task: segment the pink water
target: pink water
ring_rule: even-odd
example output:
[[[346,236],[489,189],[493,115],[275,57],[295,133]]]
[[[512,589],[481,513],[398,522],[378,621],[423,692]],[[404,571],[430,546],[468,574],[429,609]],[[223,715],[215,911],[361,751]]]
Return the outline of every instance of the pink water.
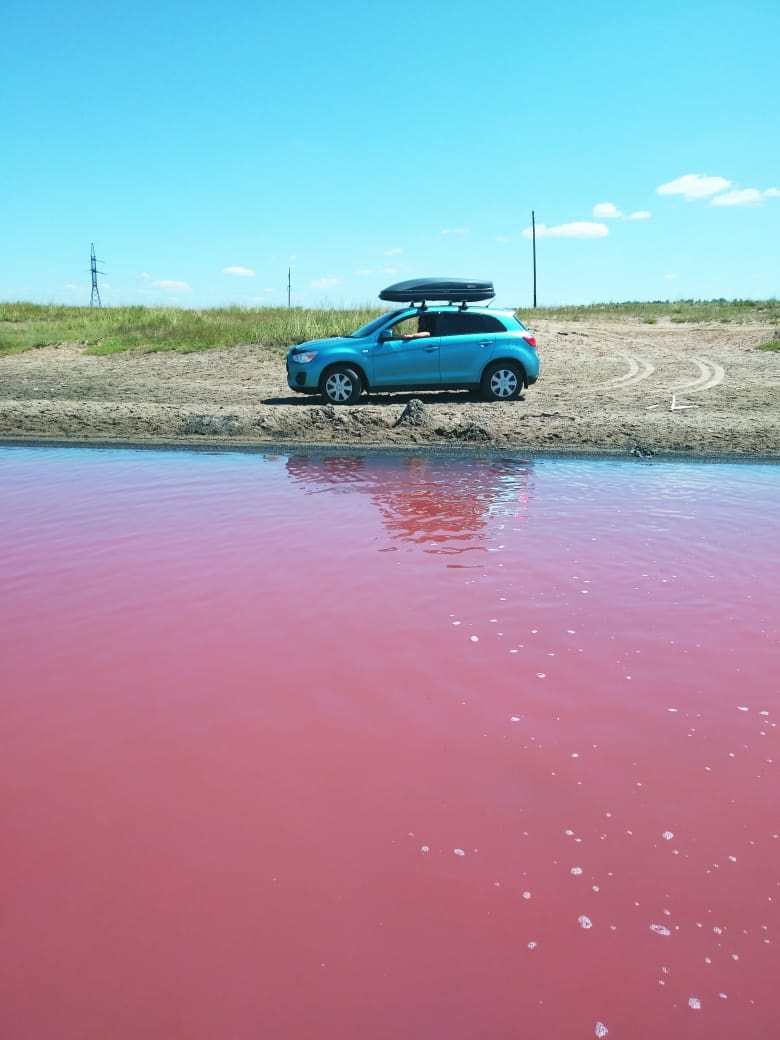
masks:
[[[200,454],[0,448],[2,502],[0,648],[2,652],[0,1036],[15,1040],[348,1040],[558,1038],[761,1040],[777,1035],[780,1012],[780,802],[778,728],[780,693],[780,468],[761,466]]]

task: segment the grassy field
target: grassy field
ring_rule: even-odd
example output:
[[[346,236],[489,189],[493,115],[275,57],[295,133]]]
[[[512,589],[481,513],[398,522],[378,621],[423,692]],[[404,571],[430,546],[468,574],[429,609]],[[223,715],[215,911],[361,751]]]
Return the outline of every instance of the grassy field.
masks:
[[[173,350],[185,352],[254,343],[281,355],[288,345],[349,332],[381,313],[380,309],[367,308],[352,310],[307,310],[299,308],[272,308],[250,309],[235,307],[206,310],[134,307],[75,307],[19,303],[0,303],[0,354],[16,353],[51,344],[74,343],[82,345],[88,354],[106,354],[131,350],[142,352]],[[720,300],[706,301],[673,301],[609,303],[578,307],[540,308],[517,313],[532,328],[535,318],[575,322],[634,319],[649,324],[657,321],[739,323],[755,321],[780,325],[780,301]],[[774,340],[762,345],[762,349],[779,350],[780,341]]]

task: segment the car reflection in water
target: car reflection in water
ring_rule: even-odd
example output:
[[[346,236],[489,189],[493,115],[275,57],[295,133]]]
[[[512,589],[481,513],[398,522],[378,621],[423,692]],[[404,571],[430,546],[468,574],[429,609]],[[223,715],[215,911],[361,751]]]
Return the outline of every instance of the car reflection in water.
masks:
[[[527,516],[532,493],[533,464],[526,460],[486,459],[459,459],[419,456],[297,455],[288,457],[286,468],[291,478],[305,486],[307,492],[361,493],[370,496],[379,510],[386,528],[395,542],[420,544],[426,552],[456,554],[472,550],[487,551],[489,538],[505,523],[523,520]]]

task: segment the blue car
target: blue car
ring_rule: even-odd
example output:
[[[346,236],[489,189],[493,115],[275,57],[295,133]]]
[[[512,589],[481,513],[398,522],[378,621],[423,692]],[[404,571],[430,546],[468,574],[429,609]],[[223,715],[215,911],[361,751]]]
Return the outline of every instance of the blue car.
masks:
[[[297,392],[321,395],[330,405],[356,404],[363,393],[460,389],[479,391],[488,401],[512,401],[538,378],[540,365],[534,336],[512,312],[472,304],[495,296],[492,283],[453,279],[420,279],[391,286],[380,294],[381,299],[407,303],[401,308],[384,314],[347,336],[312,341],[290,348],[286,358],[288,387]],[[448,302],[430,303],[437,299]]]

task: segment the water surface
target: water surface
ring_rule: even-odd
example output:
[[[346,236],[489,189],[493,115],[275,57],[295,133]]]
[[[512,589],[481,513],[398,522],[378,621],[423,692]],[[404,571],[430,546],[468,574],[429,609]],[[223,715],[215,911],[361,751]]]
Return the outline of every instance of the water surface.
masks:
[[[14,1040],[191,1040],[580,1037],[766,1038],[776,1031],[780,881],[778,705],[780,469],[769,466],[547,460],[127,452],[0,448],[4,535],[0,544],[2,685],[2,920],[0,1032]]]

